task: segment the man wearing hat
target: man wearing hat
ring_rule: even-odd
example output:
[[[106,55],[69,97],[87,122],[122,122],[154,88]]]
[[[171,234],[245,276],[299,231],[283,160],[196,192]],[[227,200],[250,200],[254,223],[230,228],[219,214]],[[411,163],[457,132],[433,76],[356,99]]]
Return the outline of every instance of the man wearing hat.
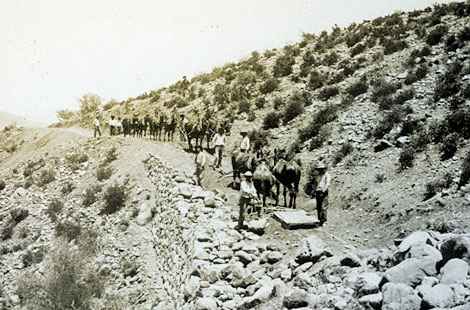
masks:
[[[93,122],[94,128],[94,136],[96,139],[96,137],[98,133],[99,137],[101,137],[100,126],[99,114],[98,116],[97,114]]]
[[[242,130],[240,133],[243,138],[241,144],[240,143],[240,148],[241,152],[248,153],[250,148],[250,140],[248,136],[248,134],[246,130]]]
[[[239,203],[240,208],[239,213],[238,225],[236,228],[239,230],[243,228],[244,217],[244,213],[246,208],[252,199],[256,197],[257,195],[252,179],[252,175],[251,171],[247,171],[244,175],[245,179],[241,182],[240,187],[240,193],[241,191]]]
[[[195,147],[198,152],[195,159],[196,168],[195,173],[197,180],[197,185],[201,186],[202,180],[202,176],[205,166],[206,159],[203,151],[202,146],[199,145]]]
[[[317,164],[316,170],[318,171],[317,180],[317,186],[315,194],[316,198],[316,205],[318,217],[321,226],[327,221],[328,197],[328,192],[331,181],[331,177],[327,170],[327,166],[322,162]]]
[[[212,140],[214,147],[215,153],[214,168],[219,168],[221,164],[222,159],[222,155],[226,139],[223,128],[219,128],[218,133],[215,134]]]

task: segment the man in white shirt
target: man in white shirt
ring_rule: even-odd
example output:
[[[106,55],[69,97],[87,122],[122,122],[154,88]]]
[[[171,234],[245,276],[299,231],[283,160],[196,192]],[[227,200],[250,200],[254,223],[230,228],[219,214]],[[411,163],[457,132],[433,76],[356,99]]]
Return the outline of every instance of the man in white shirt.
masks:
[[[319,163],[316,168],[318,172],[317,179],[317,186],[315,195],[316,197],[316,203],[318,218],[319,222],[321,227],[327,220],[328,198],[328,192],[331,181],[331,177],[327,170],[327,166],[323,163]]]
[[[202,180],[202,176],[205,166],[205,164],[206,160],[205,155],[201,146],[197,146],[196,148],[198,151],[198,153],[195,159],[196,169],[195,173],[196,175],[197,181],[197,185],[201,186]]]
[[[222,128],[220,128],[218,132],[214,136],[212,140],[212,143],[214,144],[215,154],[214,168],[219,168],[221,164],[223,151],[225,144],[226,137]]]
[[[243,130],[239,133],[241,134],[243,138],[241,144],[240,143],[240,148],[241,152],[248,153],[250,149],[250,140],[249,138],[246,130]]]
[[[100,138],[101,136],[100,127],[100,123],[99,118],[100,117],[96,116],[93,122],[94,126],[94,136],[96,139],[97,132]]]
[[[251,201],[253,199],[257,197],[257,193],[252,180],[252,172],[248,171],[244,173],[245,180],[241,181],[240,188],[240,193],[239,208],[240,206],[238,223],[237,230],[241,230],[245,226],[243,224],[244,220],[244,216],[245,210]]]

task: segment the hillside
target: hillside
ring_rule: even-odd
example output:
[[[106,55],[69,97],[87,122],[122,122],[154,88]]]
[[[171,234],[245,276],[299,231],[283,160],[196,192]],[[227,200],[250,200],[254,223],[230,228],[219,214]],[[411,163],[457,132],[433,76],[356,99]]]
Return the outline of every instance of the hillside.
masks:
[[[30,120],[25,117],[9,113],[3,112],[0,111],[0,128],[2,128],[2,130],[5,126],[9,126],[13,124],[14,124],[18,127],[26,127],[30,128],[39,127],[46,127],[46,125],[42,123]]]
[[[470,183],[470,101],[470,2],[439,5],[420,11],[402,12],[319,34],[304,34],[302,41],[277,50],[269,50],[192,78],[103,108],[103,117],[153,116],[155,112],[186,114],[191,122],[203,116],[207,122],[230,120],[227,152],[220,170],[212,168],[211,148],[206,150],[208,160],[202,187],[194,185],[194,154],[188,151],[185,142],[167,142],[135,137],[108,136],[108,127],[102,139],[94,139],[90,131],[83,128],[8,129],[0,133],[0,308],[11,309],[356,309],[467,309],[470,302],[470,242],[469,227]],[[315,201],[308,194],[312,171],[319,160],[327,163],[333,179],[329,196],[328,222],[322,228],[287,230],[270,215],[277,209],[271,200],[264,216],[249,215],[248,230],[240,232],[234,229],[238,215],[238,192],[230,187],[231,177],[230,151],[240,142],[240,130],[248,130],[255,149],[284,149],[287,158],[301,159],[303,169],[297,207],[315,215]],[[97,111],[87,114],[71,113],[66,126],[89,121]]]

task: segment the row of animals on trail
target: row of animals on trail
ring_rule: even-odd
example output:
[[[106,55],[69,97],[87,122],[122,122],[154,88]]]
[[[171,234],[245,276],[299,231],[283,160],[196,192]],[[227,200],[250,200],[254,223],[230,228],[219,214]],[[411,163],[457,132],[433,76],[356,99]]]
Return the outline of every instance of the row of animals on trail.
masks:
[[[299,186],[301,175],[301,162],[297,159],[286,159],[284,153],[276,150],[269,152],[246,153],[234,151],[231,158],[233,173],[233,185],[236,186],[240,179],[241,175],[248,171],[253,171],[253,182],[259,196],[262,196],[262,208],[265,209],[267,197],[274,197],[276,207],[278,204],[281,184],[283,188],[284,208],[287,208],[287,191],[289,194],[289,208],[296,208],[296,198],[299,190]],[[276,190],[275,194],[273,191],[274,187]]]
[[[201,146],[206,138],[207,148],[209,148],[209,144],[214,134],[221,128],[229,135],[231,123],[225,119],[219,119],[205,116],[187,119],[183,113],[178,117],[175,112],[168,116],[162,113],[153,117],[148,115],[142,118],[137,115],[130,117],[123,117],[122,122],[123,136],[148,137],[153,140],[160,141],[168,141],[173,142],[175,133],[179,133],[181,140],[186,140],[191,151],[196,146]]]

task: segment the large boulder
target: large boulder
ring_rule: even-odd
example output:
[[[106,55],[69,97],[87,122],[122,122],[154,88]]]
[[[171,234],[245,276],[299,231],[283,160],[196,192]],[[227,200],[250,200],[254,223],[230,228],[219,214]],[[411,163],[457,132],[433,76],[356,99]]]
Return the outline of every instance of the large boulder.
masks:
[[[316,263],[322,256],[332,256],[332,254],[327,247],[327,245],[320,239],[313,235],[309,236],[301,240],[300,245],[296,252],[295,257],[295,263],[302,264],[308,262]]]
[[[196,301],[195,306],[195,310],[217,310],[218,308],[216,301],[212,298],[200,298]]]
[[[405,259],[408,252],[412,247],[412,246],[422,244],[434,245],[436,242],[431,236],[428,232],[422,231],[416,231],[402,240],[398,246],[398,250],[394,254],[392,260],[395,265],[401,262]]]
[[[440,271],[441,275],[441,283],[444,284],[460,283],[466,280],[468,274],[469,268],[468,264],[462,259],[455,258],[450,260],[442,267]]]
[[[200,288],[200,283],[201,279],[200,278],[195,276],[191,276],[187,282],[184,288],[184,296],[187,298],[192,298],[196,297],[196,295]]]
[[[448,286],[444,284],[438,284],[432,287],[428,286],[420,289],[420,291],[423,297],[423,304],[425,305],[425,309],[429,309],[438,307],[443,308],[449,307],[453,303],[454,297],[454,293],[452,289]]]
[[[296,308],[307,307],[309,304],[309,294],[306,292],[302,290],[294,290],[285,295],[283,301],[283,306],[287,308],[288,309],[292,309]]]
[[[274,285],[266,285],[261,287],[256,291],[256,292],[243,303],[243,305],[242,309],[251,309],[263,303],[268,301],[275,293]]]
[[[383,296],[381,292],[373,294],[363,296],[360,298],[359,299],[359,303],[366,307],[368,309],[380,309],[380,308],[382,304]]]
[[[420,284],[425,276],[429,276],[435,274],[436,270],[435,267],[436,263],[432,260],[424,259],[410,258],[405,260],[399,264],[387,270],[384,274],[381,284],[388,282],[397,283],[402,283],[410,286],[415,287]]]
[[[355,288],[358,297],[360,297],[366,295],[374,294],[379,292],[379,285],[382,278],[378,275],[374,273],[370,272],[366,272],[359,275],[357,277]]]
[[[400,283],[386,283],[382,289],[383,299],[382,306],[382,310],[399,310],[403,309],[412,310],[420,310],[422,301],[420,297],[414,292],[413,288],[407,285]]]
[[[140,207],[139,210],[138,215],[136,219],[137,223],[138,224],[142,226],[146,225],[148,223],[152,220],[153,215],[152,214],[152,209],[150,205],[146,202],[143,202]]]
[[[184,197],[185,198],[191,198],[193,194],[193,190],[192,190],[191,186],[185,183],[177,183],[176,185],[178,189],[180,195]]]

